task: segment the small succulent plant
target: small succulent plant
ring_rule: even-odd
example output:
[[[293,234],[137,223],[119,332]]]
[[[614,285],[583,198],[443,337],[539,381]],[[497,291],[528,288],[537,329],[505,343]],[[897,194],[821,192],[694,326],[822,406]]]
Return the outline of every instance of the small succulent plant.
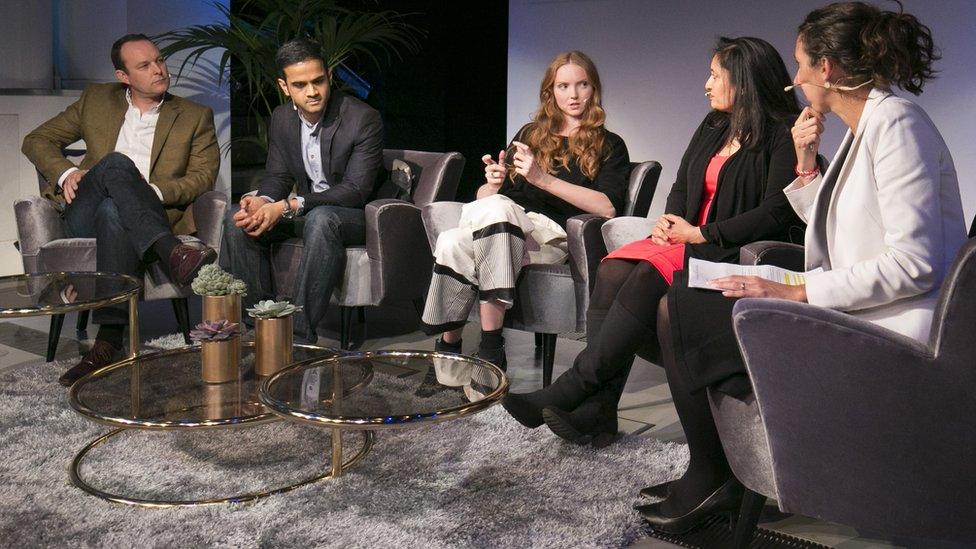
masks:
[[[242,296],[246,295],[247,287],[245,283],[241,280],[228,273],[215,264],[208,264],[201,268],[199,272],[191,284],[192,289],[197,295],[206,296],[220,296],[233,294],[237,294]]]
[[[240,334],[239,324],[231,322],[227,320],[219,320],[215,321],[204,321],[197,325],[190,332],[190,336],[191,340],[198,343],[226,341]]]
[[[286,317],[302,310],[302,306],[296,306],[286,301],[281,301],[266,300],[257,302],[255,306],[247,309],[249,316],[256,318],[277,318]]]

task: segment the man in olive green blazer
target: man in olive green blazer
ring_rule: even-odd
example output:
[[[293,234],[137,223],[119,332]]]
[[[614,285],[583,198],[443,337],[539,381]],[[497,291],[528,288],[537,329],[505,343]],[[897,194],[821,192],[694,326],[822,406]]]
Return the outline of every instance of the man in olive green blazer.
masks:
[[[182,243],[175,235],[195,232],[191,204],[200,195],[212,189],[219,167],[219,149],[216,141],[212,109],[168,93],[170,80],[167,67],[157,47],[145,35],[131,34],[116,40],[111,53],[118,83],[92,85],[86,88],[79,100],[29,134],[24,141],[22,151],[51,184],[45,196],[62,204],[66,231],[71,238],[97,238],[96,264],[99,271],[119,272],[141,277],[147,264],[159,259],[175,283],[187,285],[203,265],[215,261],[217,255],[210,247]],[[83,375],[113,361],[121,349],[123,329],[128,318],[124,306],[98,309],[92,319],[101,326],[93,349],[59,380],[67,386]],[[82,138],[86,143],[86,154],[80,166],[75,166],[62,155],[62,148]]]

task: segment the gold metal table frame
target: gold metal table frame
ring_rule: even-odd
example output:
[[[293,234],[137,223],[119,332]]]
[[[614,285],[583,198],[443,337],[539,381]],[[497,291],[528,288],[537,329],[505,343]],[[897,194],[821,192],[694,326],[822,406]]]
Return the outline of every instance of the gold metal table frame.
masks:
[[[199,345],[190,346],[129,357],[86,375],[72,386],[69,392],[69,402],[75,411],[93,421],[116,428],[91,441],[76,454],[69,468],[69,473],[72,483],[83,491],[107,501],[148,508],[189,507],[233,503],[243,503],[290,491],[323,480],[336,477],[343,471],[357,464],[371,449],[374,438],[371,432],[362,432],[362,445],[356,453],[344,461],[341,451],[341,441],[332,441],[332,460],[329,470],[280,487],[234,495],[201,499],[146,499],[113,493],[97,488],[83,478],[81,474],[81,465],[92,450],[127,431],[135,429],[165,431],[198,430],[222,428],[242,428],[277,421],[279,418],[265,409],[260,413],[231,418],[213,420],[173,421],[138,418],[140,405],[140,360],[151,358],[161,358],[199,352]],[[130,398],[134,417],[129,418],[104,415],[82,403],[79,398],[79,391],[87,384],[116,370],[131,367]],[[325,347],[296,344],[295,348],[313,351],[335,351]],[[344,394],[358,390],[370,381],[364,379],[351,386]],[[296,366],[310,362],[322,360],[322,356],[295,362]],[[242,346],[253,347],[254,342],[242,342]],[[200,406],[193,406],[178,411],[189,411]]]
[[[287,420],[329,429],[331,433],[333,464],[338,463],[343,451],[341,435],[342,430],[360,431],[372,443],[374,431],[382,430],[420,427],[468,416],[486,409],[499,402],[508,391],[509,381],[505,373],[493,364],[482,359],[451,353],[424,351],[366,351],[362,352],[349,352],[329,358],[319,358],[296,363],[268,377],[259,388],[259,401],[273,413]],[[392,416],[360,417],[353,411],[347,416],[341,414],[325,415],[295,408],[271,396],[271,386],[293,372],[314,363],[320,364],[333,363],[344,360],[372,359],[385,357],[434,359],[439,358],[467,361],[494,372],[500,379],[499,386],[479,400],[425,414],[408,414]],[[342,390],[341,367],[333,367],[333,401],[335,409],[339,411],[341,396],[351,392]],[[338,477],[347,467],[333,468],[332,477]]]

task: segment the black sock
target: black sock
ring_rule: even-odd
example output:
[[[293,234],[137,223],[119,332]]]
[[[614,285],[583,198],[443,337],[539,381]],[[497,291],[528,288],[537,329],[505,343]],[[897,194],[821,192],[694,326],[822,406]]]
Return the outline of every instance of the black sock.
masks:
[[[182,243],[176,236],[169,234],[160,238],[152,245],[152,249],[160,260],[164,261],[168,260],[173,249]]]
[[[118,350],[122,348],[123,337],[124,333],[124,325],[114,324],[102,324],[100,327],[96,337],[97,340],[104,341],[110,344],[114,349]]]
[[[435,351],[447,352],[456,353],[460,354],[462,347],[462,340],[460,339],[455,342],[447,342],[443,340],[443,334],[440,338],[435,341]]]
[[[496,350],[504,347],[504,338],[502,334],[503,327],[495,330],[482,330],[481,339],[479,346],[479,350]]]

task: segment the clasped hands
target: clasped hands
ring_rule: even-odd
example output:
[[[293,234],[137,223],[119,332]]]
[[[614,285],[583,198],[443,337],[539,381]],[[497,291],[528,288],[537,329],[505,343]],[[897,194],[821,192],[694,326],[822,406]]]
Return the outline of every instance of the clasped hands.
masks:
[[[282,218],[285,208],[284,201],[269,202],[258,196],[249,195],[241,198],[240,205],[240,210],[233,215],[235,225],[243,230],[248,236],[257,237],[274,227]]]
[[[684,243],[693,244],[706,242],[699,228],[690,224],[683,218],[679,216],[671,214],[663,214],[657,221],[651,233],[650,238],[654,244],[661,245],[679,244]]]
[[[532,185],[544,188],[551,176],[544,171],[535,159],[534,154],[528,146],[518,141],[513,141],[515,152],[511,163],[516,174],[521,175]],[[483,155],[482,160],[485,164],[485,174],[487,184],[500,188],[506,176],[507,168],[505,163],[507,154],[504,150],[499,152],[498,161],[494,161],[490,155]]]

